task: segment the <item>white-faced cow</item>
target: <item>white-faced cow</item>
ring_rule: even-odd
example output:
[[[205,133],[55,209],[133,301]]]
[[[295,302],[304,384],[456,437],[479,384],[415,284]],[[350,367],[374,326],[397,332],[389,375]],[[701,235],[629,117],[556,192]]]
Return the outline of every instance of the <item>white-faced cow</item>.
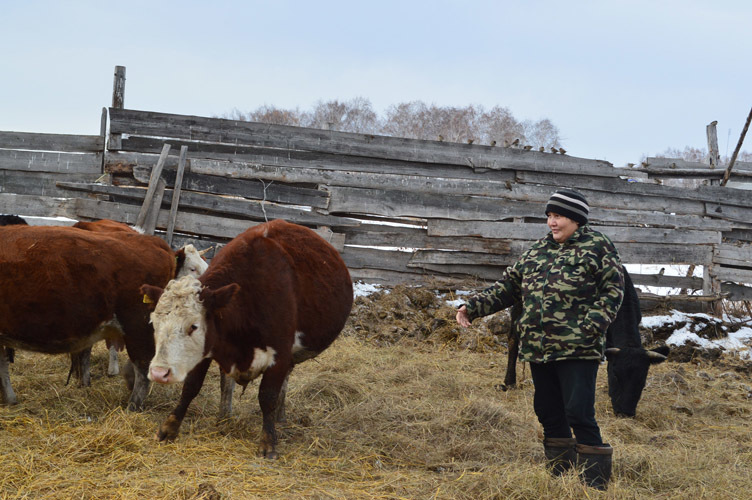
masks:
[[[22,349],[46,353],[67,353],[80,351],[103,339],[124,339],[128,354],[135,366],[135,381],[128,405],[129,409],[141,409],[148,387],[148,364],[154,353],[153,332],[148,320],[149,310],[140,293],[142,283],[163,286],[176,275],[176,254],[161,238],[133,233],[108,234],[85,231],[70,227],[40,227],[15,225],[0,227],[0,347]],[[7,356],[0,356],[0,383],[5,404],[16,403],[16,397],[10,384]]]
[[[177,278],[188,275],[199,276],[209,266],[203,259],[200,253],[193,245],[189,244],[176,252]],[[92,221],[78,221],[72,227],[92,232],[109,234],[115,236],[126,234],[143,234],[140,228],[130,226],[124,223],[107,219]],[[71,366],[69,375],[74,374],[79,380],[81,386],[90,386],[91,381],[90,368],[91,346],[79,352],[70,354],[71,358]],[[118,357],[118,352],[124,348],[123,340],[106,340],[109,354],[108,375],[115,376],[120,372]],[[130,389],[133,388],[134,374],[131,366],[127,365],[126,370],[123,374]]]
[[[346,266],[336,250],[312,230],[279,219],[249,229],[228,243],[212,261],[207,271],[199,278],[187,277],[171,282],[165,290],[147,284],[141,289],[151,300],[158,301],[151,318],[155,330],[156,354],[150,365],[149,379],[162,383],[185,382],[180,402],[157,432],[160,440],[175,439],[190,402],[199,392],[212,359],[218,362],[222,370],[243,386],[262,374],[258,396],[263,419],[260,453],[267,458],[277,458],[275,422],[284,403],[286,381],[294,365],[314,357],[328,347],[339,334],[349,316],[353,299],[352,283]]]
[[[615,319],[607,329],[606,350],[609,394],[614,412],[618,416],[634,417],[636,409],[646,382],[649,366],[666,360],[670,350],[668,346],[663,346],[650,350],[643,349],[639,329],[641,314],[639,298],[627,269],[623,269],[625,284],[624,299]],[[507,367],[504,382],[505,387],[513,387],[516,383],[516,360],[518,353],[519,334],[517,330],[517,322],[521,314],[521,307],[518,302],[511,308],[511,321]]]

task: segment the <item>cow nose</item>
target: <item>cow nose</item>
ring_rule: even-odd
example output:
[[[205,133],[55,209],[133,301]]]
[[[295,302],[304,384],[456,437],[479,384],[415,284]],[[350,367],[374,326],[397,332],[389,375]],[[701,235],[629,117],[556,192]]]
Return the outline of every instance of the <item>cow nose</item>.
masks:
[[[157,367],[150,367],[150,377],[153,381],[164,384],[170,383],[170,379],[171,371],[169,368]]]

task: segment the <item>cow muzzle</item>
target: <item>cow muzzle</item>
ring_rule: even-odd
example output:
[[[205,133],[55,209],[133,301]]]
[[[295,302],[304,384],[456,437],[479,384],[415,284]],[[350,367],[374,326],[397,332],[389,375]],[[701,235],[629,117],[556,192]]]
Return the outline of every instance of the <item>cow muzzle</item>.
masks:
[[[149,379],[155,382],[163,384],[167,384],[174,383],[175,381],[172,371],[170,368],[151,366],[149,373]]]

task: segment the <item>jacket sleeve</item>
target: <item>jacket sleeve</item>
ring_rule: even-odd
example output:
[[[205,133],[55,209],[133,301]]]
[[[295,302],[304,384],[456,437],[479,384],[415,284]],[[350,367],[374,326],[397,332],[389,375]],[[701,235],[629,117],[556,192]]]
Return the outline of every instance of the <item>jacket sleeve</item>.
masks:
[[[598,278],[598,298],[588,312],[583,322],[582,328],[595,334],[605,334],[608,327],[615,318],[621,305],[624,295],[624,281],[623,268],[617,250],[608,239],[605,246],[605,253],[602,260],[602,266]]]
[[[521,274],[520,270],[521,266],[521,261],[518,262],[512,266],[507,267],[501,279],[477,295],[469,299],[465,304],[467,310],[468,318],[472,321],[476,318],[489,315],[504,309],[514,304],[520,297]]]

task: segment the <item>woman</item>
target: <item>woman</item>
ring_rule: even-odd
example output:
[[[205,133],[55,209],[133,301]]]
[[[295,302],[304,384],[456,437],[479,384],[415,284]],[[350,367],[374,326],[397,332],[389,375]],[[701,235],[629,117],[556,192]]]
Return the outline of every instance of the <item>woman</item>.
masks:
[[[501,279],[459,308],[456,318],[461,326],[468,327],[475,318],[492,314],[521,301],[523,311],[519,321],[520,341],[520,360],[530,362],[535,391],[534,408],[544,432],[544,451],[553,475],[560,475],[575,464],[584,465],[583,480],[590,486],[606,490],[611,473],[612,448],[603,442],[595,416],[595,392],[597,371],[604,352],[606,329],[616,316],[623,297],[624,279],[618,253],[609,238],[587,226],[589,206],[584,196],[576,191],[564,188],[555,192],[546,205],[547,224],[552,232],[532,245],[513,266],[508,267]]]

